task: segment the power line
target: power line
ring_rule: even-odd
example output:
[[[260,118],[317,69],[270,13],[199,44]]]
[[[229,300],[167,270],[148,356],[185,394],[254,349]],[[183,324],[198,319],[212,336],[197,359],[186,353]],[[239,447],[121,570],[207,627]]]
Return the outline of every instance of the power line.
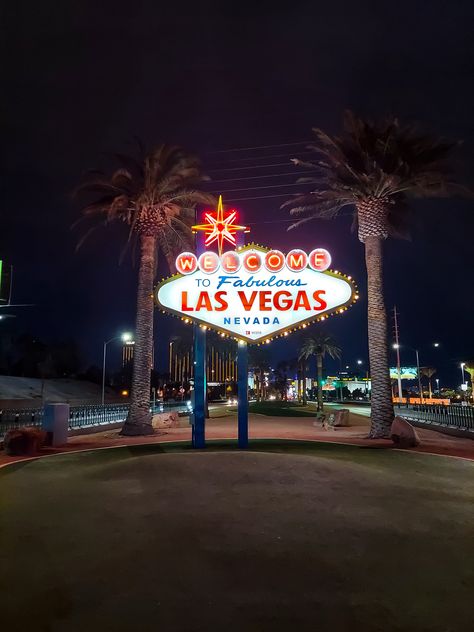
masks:
[[[238,162],[253,160],[258,160],[271,159],[276,158],[293,157],[293,153],[286,152],[288,153],[262,156],[257,156],[242,158],[231,159],[227,161],[223,164]],[[297,152],[299,155],[314,154],[314,151],[307,151]],[[213,170],[210,167],[209,170]]]
[[[278,194],[263,196],[248,197],[242,198],[237,198],[226,200],[227,204],[244,201],[250,200],[267,199],[281,197],[290,197],[296,195],[294,194],[288,193],[284,193],[282,194]]]
[[[256,165],[239,167],[235,167],[219,169],[208,169],[208,171],[216,173],[226,171],[239,171],[253,169],[259,169],[273,167],[277,167],[284,166],[288,167],[290,163],[288,161],[283,163],[275,163],[264,165]]]
[[[285,143],[279,144],[258,146],[241,148],[233,148],[208,152],[209,155],[224,153],[234,152],[241,151],[246,151],[263,149],[280,147],[291,146],[309,143],[313,141],[306,140],[302,140],[304,141],[300,141],[289,143]]]
[[[245,177],[241,177],[231,178],[219,180],[212,180],[209,182],[210,184],[226,182],[241,181],[259,179],[281,177],[298,175],[311,173],[310,169],[305,171],[290,172],[275,174],[264,175]]]
[[[297,221],[294,219],[284,219],[286,220],[280,219],[282,220],[274,220],[255,222],[246,222],[246,225],[250,226],[253,225],[266,224],[283,223],[288,223]]]
[[[288,184],[283,184],[271,185],[252,187],[247,187],[220,191],[214,191],[210,192],[216,194],[220,193],[222,194],[231,192],[242,191],[249,191],[262,189],[275,188],[287,187],[294,186],[301,186],[305,184],[315,184],[313,183],[292,183]]]

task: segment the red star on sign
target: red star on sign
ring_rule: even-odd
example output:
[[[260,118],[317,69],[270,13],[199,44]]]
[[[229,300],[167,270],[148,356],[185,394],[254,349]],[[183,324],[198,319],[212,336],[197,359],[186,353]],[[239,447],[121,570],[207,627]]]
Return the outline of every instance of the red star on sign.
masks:
[[[204,217],[208,223],[192,226],[193,231],[202,231],[206,234],[205,241],[205,246],[208,247],[217,241],[219,256],[223,251],[224,240],[228,242],[235,247],[236,243],[235,233],[239,231],[244,231],[248,232],[248,228],[234,223],[237,217],[237,210],[232,210],[224,213],[221,194],[219,197],[217,211],[213,211],[205,212]]]

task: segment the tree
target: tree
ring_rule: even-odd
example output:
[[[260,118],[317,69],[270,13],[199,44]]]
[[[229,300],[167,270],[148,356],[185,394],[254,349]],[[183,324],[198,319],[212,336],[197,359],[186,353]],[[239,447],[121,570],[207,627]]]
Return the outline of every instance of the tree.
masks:
[[[372,383],[372,404],[370,438],[389,437],[394,413],[390,386],[387,337],[387,318],[384,300],[382,265],[383,243],[388,236],[407,237],[410,214],[408,196],[425,197],[442,197],[465,190],[453,181],[447,161],[455,144],[420,134],[414,127],[400,125],[396,118],[389,117],[377,122],[363,120],[348,111],[344,119],[344,133],[340,136],[330,136],[320,129],[314,129],[316,141],[310,148],[317,154],[314,160],[292,159],[295,165],[311,169],[314,174],[299,181],[317,184],[314,191],[297,195],[283,205],[291,208],[291,214],[299,218],[290,229],[317,218],[331,219],[347,210],[353,210],[353,228],[358,227],[358,237],[365,247],[368,288],[368,332],[369,354]]]
[[[322,388],[323,372],[323,360],[327,353],[332,359],[340,358],[341,350],[332,337],[323,333],[319,333],[311,337],[305,338],[299,352],[299,360],[306,360],[312,356],[316,356],[317,372],[317,410],[322,412],[323,408]]]
[[[469,375],[470,376],[471,384],[471,394],[473,398],[473,404],[474,402],[474,361],[470,361],[465,364],[464,369]]]
[[[255,391],[257,402],[265,398],[265,372],[268,372],[270,368],[270,357],[268,349],[263,346],[256,346],[254,345],[250,347],[248,352],[249,356],[249,368],[253,368],[254,372],[255,386]]]
[[[421,374],[427,377],[428,378],[429,392],[429,399],[433,398],[432,397],[432,389],[431,380],[432,376],[436,373],[436,369],[432,367],[422,367],[420,370]]]
[[[129,413],[121,432],[125,435],[153,434],[150,410],[150,390],[153,330],[153,287],[157,263],[157,250],[161,251],[172,272],[177,251],[190,248],[192,235],[191,228],[195,218],[194,209],[197,203],[214,203],[213,197],[194,188],[204,179],[201,173],[199,160],[179,147],[162,144],[148,154],[141,153],[140,158],[119,154],[115,156],[121,166],[109,176],[102,172],[92,172],[75,192],[92,195],[93,199],[83,206],[83,219],[94,220],[93,225],[85,234],[77,246],[96,228],[117,221],[126,223],[129,231],[128,243],[135,242],[139,250],[139,261],[135,341],[131,397]]]

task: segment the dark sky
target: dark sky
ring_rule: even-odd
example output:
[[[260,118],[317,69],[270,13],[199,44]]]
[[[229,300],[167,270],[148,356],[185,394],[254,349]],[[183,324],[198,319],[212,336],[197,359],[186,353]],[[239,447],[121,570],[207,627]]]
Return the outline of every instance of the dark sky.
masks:
[[[102,340],[134,325],[135,273],[129,259],[119,267],[118,259],[125,235],[121,228],[97,235],[76,255],[74,249],[78,234],[69,229],[79,213],[69,194],[87,168],[110,165],[109,153],[132,149],[134,136],[142,139],[150,146],[161,141],[178,142],[200,153],[209,169],[233,165],[232,158],[272,155],[275,151],[211,154],[219,149],[287,143],[309,139],[312,125],[338,131],[343,110],[349,106],[363,116],[395,112],[400,118],[421,123],[430,132],[465,141],[458,155],[463,179],[473,162],[472,108],[472,61],[473,3],[468,0],[337,2],[204,2],[194,3],[53,1],[4,3],[1,16],[2,62],[2,145],[0,227],[0,255],[15,265],[14,301],[35,303],[35,307],[16,310],[17,318],[1,323],[48,339],[74,337],[81,345],[84,364],[100,361]],[[472,322],[474,220],[470,203],[457,200],[417,202],[412,242],[388,242],[386,273],[387,306],[399,306],[402,342],[419,347],[422,363],[435,365],[442,383],[458,381],[458,362],[474,357]],[[318,222],[287,234],[286,223],[262,223],[289,217],[279,208],[281,197],[239,203],[256,241],[279,248],[327,246],[337,268],[354,275],[365,298],[363,249],[344,218],[330,223]],[[333,318],[329,328],[344,348],[344,364],[367,358],[364,300],[339,319]],[[156,324],[157,353],[163,365],[169,336],[179,321],[159,315]],[[275,359],[288,355],[288,348],[273,342]],[[413,352],[404,350],[402,364],[413,364]],[[435,356],[429,346],[435,339],[443,344]],[[282,162],[290,161],[291,148],[286,148]]]

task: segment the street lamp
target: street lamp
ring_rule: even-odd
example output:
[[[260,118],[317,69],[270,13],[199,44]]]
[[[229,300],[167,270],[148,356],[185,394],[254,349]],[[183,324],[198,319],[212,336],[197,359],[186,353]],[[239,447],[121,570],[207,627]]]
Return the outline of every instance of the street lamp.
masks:
[[[106,361],[107,345],[112,342],[116,340],[120,339],[124,342],[131,342],[133,338],[132,334],[126,332],[118,336],[116,336],[108,340],[103,343],[103,359],[102,382],[102,393],[101,402],[103,407],[105,404],[105,387],[106,365]]]
[[[436,380],[438,394],[440,394],[439,378],[435,378],[435,382]]]
[[[416,357],[417,367],[418,383],[420,399],[420,403],[423,403],[423,394],[421,382],[420,366],[419,359],[419,354],[418,350],[414,348],[407,345],[403,345],[415,351]],[[401,345],[397,344],[393,344],[393,348],[397,349],[397,351],[399,350]]]

